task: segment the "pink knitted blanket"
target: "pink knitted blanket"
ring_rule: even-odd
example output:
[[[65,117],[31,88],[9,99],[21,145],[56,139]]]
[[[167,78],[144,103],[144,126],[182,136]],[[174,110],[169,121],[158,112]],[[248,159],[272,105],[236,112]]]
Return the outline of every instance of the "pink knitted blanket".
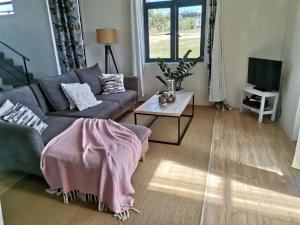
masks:
[[[132,197],[134,190],[131,183],[131,178],[138,164],[141,154],[141,143],[135,134],[130,130],[111,120],[89,119],[78,119],[65,131],[50,141],[42,152],[41,161],[41,168],[45,178],[51,188],[49,192],[55,193],[62,192],[66,205],[71,200],[79,198],[85,201],[97,202],[99,211],[107,209],[111,210],[119,219],[124,220],[128,218],[128,210],[132,209],[134,199]]]

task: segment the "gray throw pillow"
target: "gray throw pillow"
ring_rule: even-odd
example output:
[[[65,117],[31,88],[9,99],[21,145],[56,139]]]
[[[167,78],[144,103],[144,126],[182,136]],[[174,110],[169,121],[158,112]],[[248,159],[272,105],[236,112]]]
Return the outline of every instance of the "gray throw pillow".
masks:
[[[122,74],[102,74],[104,75],[100,77],[102,85],[103,91],[103,93],[101,94],[105,95],[117,93],[124,92],[126,91],[124,87],[124,75]]]
[[[53,77],[50,77],[39,81],[41,87],[49,101],[53,107],[56,111],[61,111],[66,110],[70,108],[70,104],[68,100],[62,90],[61,85],[63,83],[67,84],[70,83],[80,83],[80,82],[77,76],[74,71],[71,71],[71,72],[61,75]]]
[[[39,133],[40,135],[46,129],[48,125],[45,123],[27,107],[21,104],[17,103],[6,115],[2,116],[2,119],[7,122],[21,125],[31,127],[37,130]]]
[[[94,95],[100,94],[102,91],[101,82],[99,78],[99,77],[102,73],[100,68],[98,64],[94,64],[96,65],[83,69],[76,69],[75,72],[77,75],[81,83],[86,83],[90,86],[92,91]]]

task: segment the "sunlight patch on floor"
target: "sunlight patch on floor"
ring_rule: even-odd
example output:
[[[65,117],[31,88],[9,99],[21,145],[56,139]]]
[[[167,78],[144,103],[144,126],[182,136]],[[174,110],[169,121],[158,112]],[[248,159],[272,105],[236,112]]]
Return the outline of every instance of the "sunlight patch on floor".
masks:
[[[283,172],[282,171],[279,167],[280,166],[275,166],[275,164],[273,161],[272,166],[270,162],[268,161],[260,162],[250,163],[246,161],[242,160],[239,160],[238,162],[246,166],[256,168],[256,169],[263,170],[269,172],[275,173],[280,176],[283,176]]]
[[[204,190],[203,183],[205,183],[206,176],[206,172],[204,172],[198,169],[179,164],[179,163],[171,161],[163,160],[159,164],[148,186],[148,190],[156,191],[176,195],[181,197],[190,198],[195,200],[199,200],[203,199],[203,194]]]
[[[290,216],[300,218],[300,199],[289,195],[277,192],[263,188],[252,185],[246,184],[238,181],[232,180],[231,183],[231,189],[230,191],[231,195],[231,199],[232,205],[236,207],[245,208],[246,210],[250,210],[258,212],[267,212],[268,214],[288,217]]]
[[[220,176],[212,175],[214,174],[209,174],[207,180],[207,184],[205,194],[206,200],[210,203],[217,205],[223,205],[224,203],[224,191],[223,193],[224,188],[224,184],[223,180]]]

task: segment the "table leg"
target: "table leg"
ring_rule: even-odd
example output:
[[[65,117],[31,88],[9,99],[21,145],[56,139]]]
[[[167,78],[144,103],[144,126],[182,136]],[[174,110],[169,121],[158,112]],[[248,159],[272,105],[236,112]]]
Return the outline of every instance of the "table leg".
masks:
[[[272,115],[271,120],[274,122],[276,118],[277,107],[278,103],[278,98],[280,97],[276,96],[274,100],[273,107],[273,111]]]
[[[137,115],[138,114],[134,113],[134,120],[136,126],[137,124]]]
[[[194,117],[195,105],[194,95],[193,94],[192,103],[192,117]]]
[[[180,125],[181,120],[180,122],[180,117],[176,118],[178,119],[178,132],[177,145],[180,145],[181,139],[181,123]]]
[[[261,123],[262,123],[264,114],[265,102],[265,97],[262,97],[261,102],[261,104],[259,114],[259,118],[258,122]]]
[[[244,112],[243,103],[243,102],[245,95],[244,91],[243,90],[241,99],[240,112],[243,113]]]

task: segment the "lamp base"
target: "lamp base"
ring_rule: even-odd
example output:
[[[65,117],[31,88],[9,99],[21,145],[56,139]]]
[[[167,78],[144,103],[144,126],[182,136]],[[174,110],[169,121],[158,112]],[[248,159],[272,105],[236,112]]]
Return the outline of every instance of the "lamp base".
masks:
[[[108,59],[109,55],[111,55],[114,65],[116,72],[119,73],[118,67],[117,67],[116,63],[112,50],[111,45],[107,44],[105,46],[105,73],[108,73]]]

